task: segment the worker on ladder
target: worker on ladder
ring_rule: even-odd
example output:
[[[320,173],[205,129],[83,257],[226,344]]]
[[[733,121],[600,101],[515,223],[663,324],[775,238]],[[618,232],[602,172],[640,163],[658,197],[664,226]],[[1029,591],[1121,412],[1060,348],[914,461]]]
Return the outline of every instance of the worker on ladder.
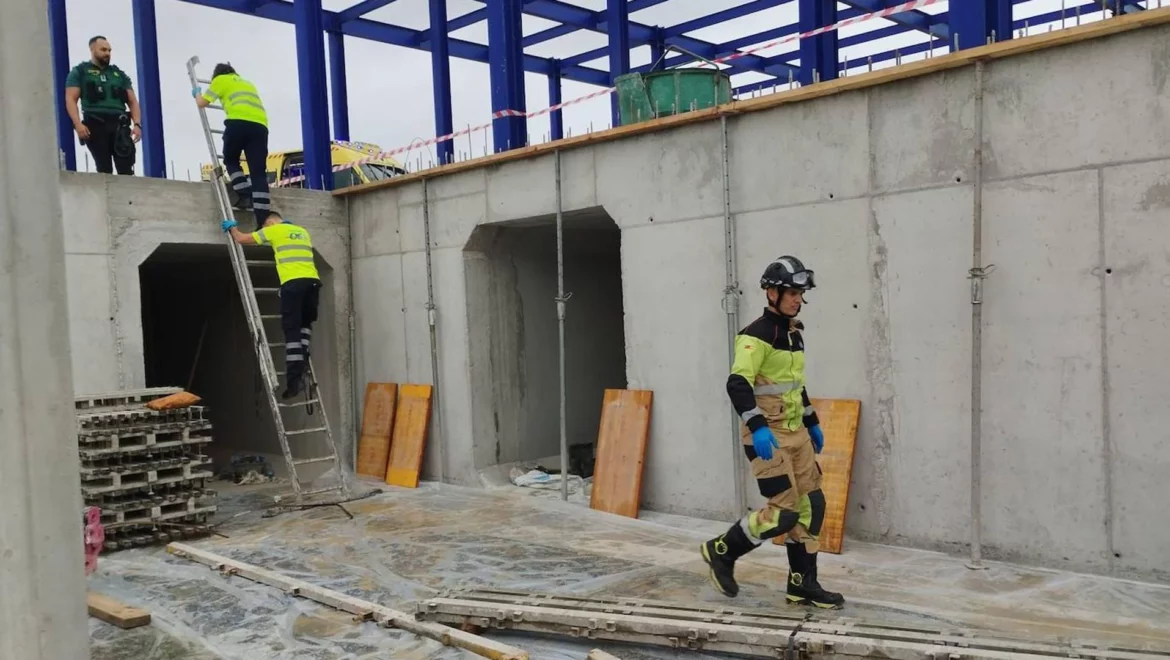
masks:
[[[766,293],[767,305],[764,313],[736,336],[734,361],[726,387],[735,411],[742,420],[744,449],[761,493],[768,501],[762,509],[750,512],[719,536],[702,544],[701,553],[710,568],[711,580],[724,596],[735,597],[739,589],[733,573],[735,561],[767,540],[787,534],[785,545],[790,567],[787,583],[787,601],[829,609],[841,609],[845,599],[839,594],[824,590],[818,582],[817,569],[818,538],[825,517],[826,501],[821,488],[822,474],[814,456],[822,451],[825,439],[805,388],[803,323],[796,319],[804,301],[803,294],[815,287],[814,273],[794,256],[782,256],[767,267],[759,283]]]
[[[273,248],[280,285],[279,293],[280,301],[281,326],[285,336],[286,364],[286,388],[281,396],[287,400],[300,393],[309,359],[312,327],[317,318],[321,282],[315,263],[310,234],[305,228],[288,222],[276,210],[267,214],[264,226],[254,233],[242,233],[234,219],[224,219],[220,227],[241,245],[269,245]]]
[[[233,206],[241,210],[253,210],[258,230],[264,226],[271,207],[267,177],[268,135],[267,115],[257,90],[251,82],[239,76],[229,62],[215,65],[210,85],[205,93],[199,86],[192,89],[198,107],[205,108],[217,100],[221,101],[226,116],[223,133],[223,161],[232,183],[232,189],[236,196]],[[246,156],[250,177],[244,174],[240,165],[241,152]]]

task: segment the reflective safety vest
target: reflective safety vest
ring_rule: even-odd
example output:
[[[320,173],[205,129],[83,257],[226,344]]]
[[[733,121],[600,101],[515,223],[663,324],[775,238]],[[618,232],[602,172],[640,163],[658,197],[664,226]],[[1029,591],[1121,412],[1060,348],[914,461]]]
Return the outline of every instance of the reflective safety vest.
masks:
[[[803,324],[767,309],[761,317],[746,327],[737,335],[735,343],[735,356],[727,386],[728,392],[736,411],[750,432],[765,425],[780,431],[797,431],[802,426],[812,426],[819,423],[805,388],[805,357],[802,333]]]
[[[320,279],[315,265],[311,239],[308,231],[302,227],[286,222],[263,228],[251,235],[257,244],[268,245],[273,247],[279,279],[282,285],[291,280],[300,279]]]
[[[203,97],[210,103],[222,98],[222,104],[227,120],[241,120],[254,122],[268,127],[266,111],[255,86],[250,82],[235,74],[223,74],[214,78]]]

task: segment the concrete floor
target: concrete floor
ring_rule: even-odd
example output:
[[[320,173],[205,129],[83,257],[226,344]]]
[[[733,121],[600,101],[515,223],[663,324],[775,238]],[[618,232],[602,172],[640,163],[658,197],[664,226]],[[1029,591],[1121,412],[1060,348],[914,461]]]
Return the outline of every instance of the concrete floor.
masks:
[[[703,538],[726,527],[725,523],[651,514],[635,521],[559,502],[554,494],[479,490],[425,484],[419,490],[395,490],[346,505],[354,519],[331,507],[265,518],[245,511],[267,507],[274,485],[230,489],[222,493],[222,537],[196,541],[193,545],[403,610],[442,589],[480,587],[714,603],[729,602],[711,588],[696,547]],[[970,627],[996,635],[1033,639],[1075,638],[1134,648],[1170,650],[1170,586],[993,563],[981,573],[965,569],[961,557],[847,541],[844,554],[821,556],[822,583],[845,594],[850,603],[837,616],[938,628]],[[202,566],[166,555],[161,547],[124,551],[101,557],[90,587],[152,612],[153,625],[126,632],[90,619],[94,660],[279,659],[362,660],[387,657],[432,660],[476,657],[399,631],[352,623],[348,616],[240,578],[228,580]],[[782,549],[765,546],[740,563],[741,596],[733,602],[742,607],[787,608],[782,596],[786,562]],[[562,639],[509,636],[508,641],[543,659],[579,660],[597,646],[628,660],[678,657],[669,651],[572,642]]]

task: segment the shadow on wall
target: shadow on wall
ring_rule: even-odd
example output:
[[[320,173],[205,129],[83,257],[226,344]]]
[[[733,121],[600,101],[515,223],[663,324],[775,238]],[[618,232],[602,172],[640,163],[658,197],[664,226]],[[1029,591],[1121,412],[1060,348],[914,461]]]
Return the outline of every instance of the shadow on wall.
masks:
[[[559,362],[557,304],[557,242],[554,216],[477,227],[464,249],[472,391],[472,415],[475,469],[512,462],[533,461],[559,455]],[[565,322],[566,423],[568,443],[589,454],[596,441],[604,389],[627,387],[621,268],[621,232],[604,210],[595,209],[564,216],[564,275],[566,295],[570,293]],[[586,459],[584,467],[591,472],[593,461]]]
[[[279,475],[286,472],[262,383],[241,301],[227,251],[221,245],[197,244],[163,244],[139,267],[145,370],[147,387],[173,386],[186,388],[203,398],[202,405],[209,405],[215,439],[208,449],[217,471],[228,465],[231,455],[238,453],[265,454]],[[323,284],[313,363],[324,383],[337,382],[331,324],[320,321],[332,317],[332,269],[319,257],[317,261]],[[275,287],[278,283],[274,268],[252,268],[255,286]],[[323,440],[306,438],[293,448],[296,454],[327,450]],[[279,302],[275,295],[258,295],[262,315],[279,314]],[[244,249],[249,260],[272,260],[270,248],[250,247]],[[283,342],[278,319],[265,320],[269,342]],[[274,354],[279,370],[283,371],[284,350],[278,349]]]

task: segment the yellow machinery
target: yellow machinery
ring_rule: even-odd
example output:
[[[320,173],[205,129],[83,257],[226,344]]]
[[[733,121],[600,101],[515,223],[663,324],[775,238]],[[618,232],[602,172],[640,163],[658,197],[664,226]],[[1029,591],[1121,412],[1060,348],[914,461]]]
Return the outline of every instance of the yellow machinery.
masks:
[[[402,164],[392,158],[373,159],[368,162],[360,162],[381,152],[380,147],[371,143],[359,142],[331,141],[331,158],[333,167],[353,163],[349,168],[333,172],[335,190],[394,177],[407,173]],[[305,175],[304,154],[302,150],[273,152],[269,154],[266,163],[267,176],[270,186]],[[206,164],[201,167],[201,178],[205,181],[211,180],[213,165]],[[303,188],[308,187],[306,181],[302,179],[289,183],[284,183],[279,187]],[[248,173],[248,165],[241,156],[241,166],[244,172]]]

